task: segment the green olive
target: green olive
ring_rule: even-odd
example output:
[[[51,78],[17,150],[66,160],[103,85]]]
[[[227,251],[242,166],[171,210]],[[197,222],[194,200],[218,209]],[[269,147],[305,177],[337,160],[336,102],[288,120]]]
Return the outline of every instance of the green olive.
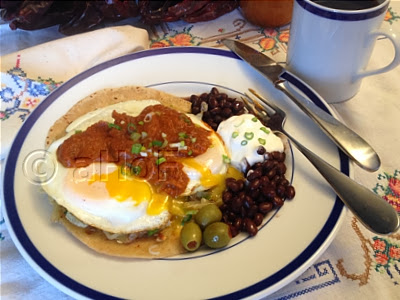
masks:
[[[195,221],[203,230],[209,225],[215,222],[219,222],[222,218],[222,214],[220,210],[217,205],[213,204],[208,204],[200,209],[196,214],[195,217]]]
[[[230,241],[232,237],[229,226],[226,224],[222,222],[216,222],[211,224],[206,227],[203,233],[203,240],[206,245],[211,248],[221,248],[226,246]]]
[[[198,224],[197,224],[193,222],[187,222],[189,223],[185,223],[181,231],[180,239],[183,246],[186,250],[190,251],[194,251],[198,249],[201,244],[202,238],[202,232]]]

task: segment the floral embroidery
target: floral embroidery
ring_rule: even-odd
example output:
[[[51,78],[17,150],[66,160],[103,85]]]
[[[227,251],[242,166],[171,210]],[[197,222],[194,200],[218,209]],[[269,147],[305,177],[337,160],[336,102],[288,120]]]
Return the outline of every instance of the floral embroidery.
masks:
[[[44,79],[40,77],[36,79],[30,79],[26,77],[26,73],[19,67],[19,58],[18,56],[17,66],[2,74],[2,81],[4,84],[0,90],[1,107],[0,114],[0,120],[4,121],[8,119],[13,115],[17,115],[22,122],[38,104],[55,89],[62,83],[60,82],[56,82],[50,78],[48,79]]]
[[[361,243],[360,249],[363,253],[365,267],[363,273],[349,273],[346,269],[344,259],[338,259],[337,266],[341,275],[351,280],[358,280],[360,286],[367,284],[371,275],[371,270],[375,269],[376,272],[388,275],[395,285],[399,285],[400,269],[400,244],[395,244],[395,241],[400,241],[400,234],[396,233],[383,237],[376,236],[371,238],[365,236],[358,225],[358,220],[353,216],[351,223],[352,228],[359,239]],[[377,194],[387,201],[399,212],[400,194],[400,170],[395,170],[392,176],[387,173],[379,174],[377,178],[379,181],[372,190]]]
[[[400,212],[400,170],[395,170],[394,174],[392,175],[385,173],[378,176],[379,181],[373,189],[374,192],[379,195],[394,207],[399,214]]]
[[[390,23],[391,25],[394,21],[398,21],[396,20],[400,19],[400,15],[399,17],[395,12],[394,13],[391,7],[389,7],[388,11],[386,13],[384,20]]]
[[[287,29],[273,28],[267,28],[261,31],[266,36],[260,39],[259,38],[258,44],[260,47],[262,52],[269,51],[271,51],[273,55],[279,52],[281,47],[285,52],[286,50],[289,39],[289,30]]]
[[[373,237],[374,242],[373,246],[375,261],[375,269],[377,272],[384,273],[386,272],[392,279],[394,278],[392,274],[393,270],[399,272],[399,268],[398,267],[397,262],[400,262],[400,249],[398,245],[391,244],[388,240],[380,237]],[[396,280],[394,284],[399,284]]]
[[[152,40],[150,44],[150,48],[158,48],[174,46],[196,46],[200,44],[195,40],[199,38],[191,34],[190,31],[193,27],[194,26],[191,26],[187,28],[186,27],[180,32],[174,30],[172,31],[172,35],[169,33],[165,34],[162,38],[154,40]]]

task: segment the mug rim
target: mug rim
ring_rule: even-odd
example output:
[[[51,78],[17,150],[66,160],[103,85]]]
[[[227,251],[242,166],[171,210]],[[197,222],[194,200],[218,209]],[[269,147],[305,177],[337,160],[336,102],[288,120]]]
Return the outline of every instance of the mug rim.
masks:
[[[332,8],[321,5],[310,0],[296,0],[297,3],[304,9],[316,15],[326,18],[335,20],[350,21],[357,21],[369,19],[376,17],[386,12],[389,6],[390,0],[385,0],[378,5],[370,8],[357,10],[348,10]]]

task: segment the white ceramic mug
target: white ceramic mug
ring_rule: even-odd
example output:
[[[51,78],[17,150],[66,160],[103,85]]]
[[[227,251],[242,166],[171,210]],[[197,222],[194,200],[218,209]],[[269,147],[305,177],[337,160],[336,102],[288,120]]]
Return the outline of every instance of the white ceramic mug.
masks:
[[[310,0],[295,0],[294,4],[287,58],[287,68],[310,85],[329,103],[341,102],[349,99],[357,93],[360,87],[362,78],[389,71],[400,64],[400,37],[389,30],[380,29],[390,1],[386,0],[368,1],[376,3],[374,7],[355,10],[329,8],[327,2],[343,3],[348,2],[369,4],[365,1],[323,1],[319,4]],[[374,70],[366,70],[376,39],[381,36],[387,37],[393,43],[395,51],[394,58],[387,66]]]

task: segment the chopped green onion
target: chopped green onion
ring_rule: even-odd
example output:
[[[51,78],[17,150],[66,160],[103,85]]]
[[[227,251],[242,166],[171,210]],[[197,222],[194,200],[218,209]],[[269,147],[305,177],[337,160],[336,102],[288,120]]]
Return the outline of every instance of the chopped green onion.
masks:
[[[141,167],[139,166],[134,166],[133,168],[132,166],[132,171],[134,175],[139,175],[141,172]]]
[[[257,117],[253,117],[251,120],[254,122],[257,122],[258,121]]]
[[[271,133],[270,132],[266,127],[260,127],[260,130],[266,133],[267,134]]]
[[[118,130],[121,130],[121,127],[118,125],[112,123],[108,123],[108,127],[110,128],[114,128]]]
[[[159,229],[152,229],[154,230],[150,230],[147,232],[147,236],[150,237],[154,235],[159,232]]]
[[[228,164],[232,161],[231,160],[228,156],[224,155],[222,155],[223,161],[224,163]]]
[[[186,123],[190,124],[191,123],[189,119],[189,117],[188,119],[185,115],[181,114],[180,116],[180,120],[181,119]]]
[[[120,171],[122,175],[126,176],[126,175],[130,176],[131,174],[130,172],[131,168],[131,164],[127,163],[125,165],[121,166]]]
[[[253,139],[254,135],[254,133],[252,132],[245,132],[244,137],[248,140],[249,140]]]
[[[183,218],[181,222],[181,225],[184,225],[185,223],[190,221],[192,217],[192,214],[186,214]]]
[[[142,146],[140,150],[142,151],[140,152],[145,152],[147,150],[145,146]]]
[[[188,137],[186,133],[185,132],[182,132],[178,133],[178,135],[180,139],[183,139]]]
[[[165,157],[161,157],[156,160],[156,165],[159,165],[165,162],[166,160],[166,158]]]
[[[185,141],[181,141],[180,143],[180,147],[184,147],[185,145]]]
[[[139,121],[138,124],[140,125],[144,125],[144,122],[143,121]]]
[[[141,134],[137,132],[133,132],[132,134],[131,132],[130,138],[134,141],[136,141],[140,139],[141,135]]]
[[[266,144],[266,140],[261,138],[258,139],[258,140],[261,145],[265,145]]]
[[[191,138],[191,142],[194,143],[196,142],[197,138],[193,137],[195,138]]]
[[[190,157],[193,153],[193,151],[191,150],[190,151],[189,149],[188,154]]]
[[[127,127],[128,132],[131,133],[135,132],[136,130],[136,125],[132,123],[129,123]]]
[[[153,141],[152,142],[153,147],[154,146],[161,147],[163,145],[163,141],[155,140]]]
[[[142,139],[144,139],[148,136],[147,132],[143,131],[142,130],[141,135]]]
[[[132,146],[131,153],[135,154],[139,154],[141,150],[142,146],[141,144],[137,143],[138,144],[133,144]]]
[[[75,134],[82,133],[82,130],[75,130]]]
[[[163,131],[161,134],[162,138],[166,139],[165,138],[167,137],[167,133],[166,135]]]
[[[247,140],[242,140],[241,143],[242,146],[248,145],[246,144],[248,143]]]
[[[239,133],[236,131],[235,130],[232,134],[232,138],[235,138],[239,136]]]

